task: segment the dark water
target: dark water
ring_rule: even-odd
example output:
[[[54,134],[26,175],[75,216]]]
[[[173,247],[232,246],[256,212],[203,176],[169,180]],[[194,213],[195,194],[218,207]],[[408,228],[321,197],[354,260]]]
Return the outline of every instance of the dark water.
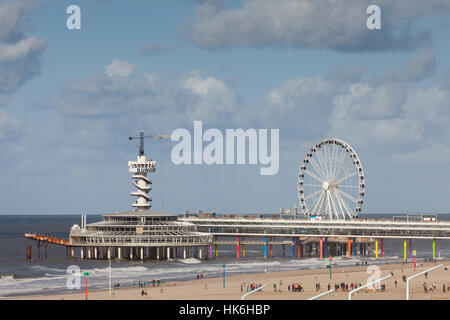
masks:
[[[109,261],[95,260],[67,260],[65,247],[53,245],[48,246],[48,260],[37,260],[37,249],[34,243],[24,238],[24,233],[42,233],[68,239],[69,229],[74,224],[80,224],[80,216],[62,215],[2,215],[0,219],[0,277],[0,297],[29,294],[38,294],[60,292],[69,292],[85,290],[82,285],[80,289],[68,289],[66,283],[69,276],[66,269],[72,265],[78,266],[82,272],[86,271],[90,273],[88,280],[90,289],[106,289],[109,285]],[[283,259],[281,246],[273,245],[273,258],[264,259],[263,246],[246,245],[246,257],[236,261],[234,246],[219,246],[219,258],[212,259],[202,262],[195,259],[180,260],[176,259],[158,262],[113,262],[111,271],[112,283],[118,283],[122,285],[133,285],[140,281],[150,281],[158,278],[161,282],[194,279],[197,274],[202,273],[204,277],[216,277],[222,275],[222,264],[225,263],[227,274],[249,273],[316,268],[325,268],[329,263],[326,259],[322,260],[315,258],[296,260],[290,260],[290,248],[286,247],[286,258]],[[372,264],[401,262],[403,255],[403,240],[385,239],[384,244],[384,259],[354,257],[350,258],[335,257],[334,263],[338,266],[354,265],[359,262],[366,260]],[[413,247],[417,252],[417,261],[432,257],[432,245],[430,240],[414,240]],[[442,259],[450,259],[450,241],[440,241],[440,254]],[[26,261],[26,244],[32,244],[33,261]],[[103,220],[101,216],[87,216],[87,223]],[[391,219],[392,215],[366,215],[366,217],[373,217]],[[439,215],[439,220],[450,220],[450,215]],[[41,247],[41,258],[44,258],[44,249]]]

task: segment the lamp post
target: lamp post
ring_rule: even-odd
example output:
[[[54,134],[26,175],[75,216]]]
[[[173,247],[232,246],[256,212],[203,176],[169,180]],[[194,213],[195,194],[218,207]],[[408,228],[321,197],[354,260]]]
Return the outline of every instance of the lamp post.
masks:
[[[226,264],[224,263],[222,264],[223,272],[223,288],[225,288],[225,272]]]
[[[330,260],[330,279],[332,279],[332,263],[333,259],[330,255],[329,262]]]
[[[88,300],[88,294],[87,283],[87,279],[89,275],[89,272],[84,272],[85,280],[85,292],[86,300]]]

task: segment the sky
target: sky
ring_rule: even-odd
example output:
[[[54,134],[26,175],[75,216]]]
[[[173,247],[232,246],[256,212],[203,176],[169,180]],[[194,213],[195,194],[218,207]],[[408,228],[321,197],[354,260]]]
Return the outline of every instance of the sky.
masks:
[[[147,140],[145,146],[147,156],[158,162],[152,185],[153,209],[179,213],[189,210],[215,211],[221,213],[278,213],[280,208],[291,208],[297,204],[297,177],[299,168],[309,148],[324,138],[344,139],[356,151],[364,168],[366,191],[362,213],[450,213],[450,167],[450,2],[446,0],[323,0],[164,1],[138,0],[23,1],[2,0],[0,6],[0,214],[98,214],[131,209],[133,185],[127,162],[136,158],[137,142],[126,139],[143,131],[149,134],[169,134],[178,127],[192,130],[194,120],[202,120],[204,128],[280,129],[280,166],[277,175],[261,176],[257,165],[174,165],[169,155],[175,143],[167,140]],[[368,30],[366,9],[371,3],[381,7],[381,30]],[[66,25],[68,5],[77,4],[81,10],[81,30],[69,30]]]

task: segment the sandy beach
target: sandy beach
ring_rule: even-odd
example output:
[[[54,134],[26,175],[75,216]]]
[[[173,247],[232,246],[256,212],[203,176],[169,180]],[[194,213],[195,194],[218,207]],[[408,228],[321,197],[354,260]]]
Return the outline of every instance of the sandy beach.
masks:
[[[265,284],[266,286],[261,292],[257,292],[247,296],[245,300],[304,300],[328,290],[328,283],[333,290],[335,284],[346,283],[350,289],[351,282],[363,285],[367,283],[369,277],[373,277],[372,272],[368,273],[368,265],[343,268],[333,268],[330,280],[330,269],[283,271],[285,272],[271,272],[229,276],[226,277],[226,288],[223,288],[223,278],[208,278],[179,282],[166,282],[157,287],[147,284],[146,287],[147,295],[141,296],[142,289],[138,287],[123,287],[112,291],[111,295],[108,290],[88,291],[88,300],[238,300],[247,292],[246,288],[249,283]],[[410,284],[410,298],[418,300],[433,300],[450,299],[450,293],[447,288],[450,284],[450,260],[436,263],[418,263],[415,272],[413,264],[399,264],[379,265],[381,278],[393,273],[392,277],[382,282],[385,286],[385,292],[377,291],[373,289],[364,289],[353,295],[353,300],[404,300],[406,292],[406,283],[403,279],[403,275],[407,277],[442,263],[442,267],[429,273],[426,278],[422,275],[412,280]],[[13,297],[8,299],[39,300],[85,300],[84,286],[82,285],[81,292]],[[319,298],[326,299],[343,300],[348,299],[348,291],[338,291]],[[303,283],[304,292],[292,292],[287,289],[293,283]],[[434,285],[436,289],[424,293],[424,282],[426,282],[428,289]],[[320,283],[320,290],[316,291],[316,283]],[[444,283],[446,292],[442,292]],[[274,291],[274,283],[278,287]]]

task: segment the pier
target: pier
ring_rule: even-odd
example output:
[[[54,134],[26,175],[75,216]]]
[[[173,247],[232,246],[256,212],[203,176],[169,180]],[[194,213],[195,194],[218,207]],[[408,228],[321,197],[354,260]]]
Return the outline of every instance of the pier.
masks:
[[[217,215],[213,212],[185,212],[184,216],[151,210],[152,199],[149,195],[153,184],[146,174],[156,172],[156,161],[148,160],[144,152],[144,138],[162,139],[170,137],[166,135],[154,135],[146,136],[141,132],[139,136],[128,139],[139,139],[140,143],[136,161],[128,161],[128,167],[136,190],[129,194],[137,199],[130,205],[136,210],[111,213],[102,215],[103,221],[86,224],[86,215],[82,215],[81,226],[76,224],[71,227],[69,239],[64,240],[53,237],[25,233],[26,238],[36,242],[40,259],[40,246],[44,246],[46,257],[48,244],[66,245],[67,257],[71,259],[122,259],[142,261],[178,258],[196,258],[202,260],[218,257],[219,246],[236,246],[236,259],[245,258],[245,250],[248,245],[260,246],[263,250],[265,259],[273,256],[273,246],[281,246],[282,257],[294,259],[313,257],[324,259],[337,256],[365,256],[384,257],[384,239],[403,239],[403,247],[398,249],[403,255],[404,260],[412,259],[413,242],[418,239],[429,240],[433,260],[440,257],[440,240],[450,239],[450,221],[439,222],[436,215],[412,215],[395,217],[391,220],[378,220],[360,217],[365,191],[365,179],[360,160],[356,153],[346,142],[336,139],[326,139],[313,146],[308,152],[301,165],[298,176],[298,207],[294,209],[281,209],[279,215]],[[31,247],[27,246],[27,259],[31,258]],[[319,166],[315,161],[321,161]]]

